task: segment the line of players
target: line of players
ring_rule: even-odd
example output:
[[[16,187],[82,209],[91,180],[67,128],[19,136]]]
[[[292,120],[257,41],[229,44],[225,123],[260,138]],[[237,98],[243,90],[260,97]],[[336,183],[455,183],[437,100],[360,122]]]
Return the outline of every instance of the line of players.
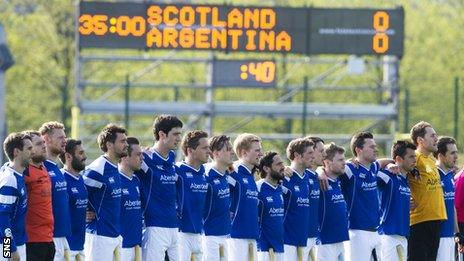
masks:
[[[166,253],[170,260],[350,260],[369,260],[374,253],[381,260],[425,260],[412,254],[421,250],[420,242],[410,242],[410,208],[411,192],[407,176],[416,171],[416,150],[427,149],[437,157],[448,218],[439,218],[441,225],[439,260],[454,260],[454,189],[451,182],[457,158],[456,142],[451,138],[427,138],[431,127],[412,142],[396,141],[392,148],[392,159],[377,159],[377,148],[372,134],[365,132],[355,134],[350,142],[354,158],[346,163],[345,149],[332,143],[325,145],[321,138],[309,137],[291,141],[287,148],[287,157],[292,163],[287,168],[278,152],[269,151],[263,154],[260,138],[252,134],[240,134],[232,145],[228,136],[219,135],[208,138],[207,133],[197,130],[189,132],[181,139],[183,123],[175,116],[161,115],[156,118],[153,127],[155,143],[150,149],[142,150],[136,138],[126,136],[126,130],[111,123],[102,130],[97,139],[103,154],[85,168],[86,156],[82,142],[71,139],[65,141],[63,125],[56,123],[45,123],[46,130],[10,134],[3,144],[10,162],[3,167],[0,176],[0,236],[12,238],[13,259],[25,260],[27,236],[25,222],[28,196],[23,174],[31,161],[42,161],[51,178],[54,225],[53,240],[55,260],[164,260]],[[180,145],[185,157],[184,161],[176,163],[174,150]],[[65,166],[62,170],[58,168],[58,155]],[[254,170],[258,170],[261,179],[255,182]],[[27,259],[31,259],[29,247],[27,243]],[[416,201],[411,208],[419,208]],[[412,179],[421,179],[416,174]]]

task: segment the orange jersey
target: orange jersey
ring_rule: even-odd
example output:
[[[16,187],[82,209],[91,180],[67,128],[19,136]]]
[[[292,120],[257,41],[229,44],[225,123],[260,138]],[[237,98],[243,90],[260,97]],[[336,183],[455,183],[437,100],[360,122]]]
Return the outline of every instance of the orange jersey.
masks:
[[[47,171],[43,165],[39,168],[29,164],[28,174],[24,175],[27,192],[27,197],[28,203],[26,215],[26,230],[28,238],[28,242],[53,242],[53,234],[54,222],[52,210],[52,198],[51,181]]]

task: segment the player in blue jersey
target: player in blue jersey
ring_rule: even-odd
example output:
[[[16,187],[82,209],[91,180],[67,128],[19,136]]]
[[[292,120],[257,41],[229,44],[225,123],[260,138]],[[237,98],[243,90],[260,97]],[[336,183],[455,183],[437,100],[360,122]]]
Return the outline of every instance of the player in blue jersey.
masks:
[[[142,218],[140,192],[140,180],[134,175],[134,171],[140,170],[143,159],[139,141],[134,137],[127,137],[128,149],[127,156],[122,158],[118,166],[121,177],[121,225],[122,247],[120,254],[122,261],[139,261],[141,257],[142,229]]]
[[[324,140],[318,137],[314,136],[309,136],[305,138],[314,144],[313,161],[312,159],[310,166],[306,170],[306,174],[308,177],[310,195],[309,198],[310,201],[309,206],[310,206],[309,211],[308,238],[307,245],[303,256],[311,258],[310,260],[315,261],[315,248],[316,242],[318,235],[320,226],[318,217],[320,193],[321,192],[319,182],[318,174],[316,173],[316,169],[321,166],[323,166],[323,161],[325,157]]]
[[[203,214],[205,203],[206,194],[208,189],[208,184],[205,177],[205,169],[203,164],[207,162],[209,158],[210,151],[206,132],[198,130],[194,130],[187,133],[182,140],[181,147],[185,157],[185,161],[176,164],[176,173],[178,174],[177,189],[179,204],[178,210],[180,218],[179,237],[179,260],[184,261],[189,261],[191,260],[198,261],[202,260],[202,249],[201,236],[203,229]]]
[[[294,174],[290,177],[286,177],[283,181],[283,185],[288,191],[284,197],[285,202],[284,239],[284,260],[308,260],[307,255],[304,257],[305,249],[307,244],[309,227],[310,216],[315,214],[310,212],[310,195],[308,174],[305,169],[310,167],[313,161],[314,144],[306,139],[295,139],[289,143],[286,150],[288,159],[292,162],[290,166]]]
[[[437,260],[450,261],[454,261],[455,259],[454,255],[455,249],[454,235],[458,230],[456,213],[454,203],[455,190],[453,177],[457,169],[456,165],[458,157],[458,152],[455,138],[444,136],[446,137],[439,137],[437,144],[438,150],[433,154],[437,160],[437,165],[440,176],[443,191],[446,210],[448,219],[441,223],[440,237],[439,250],[438,248]]]
[[[86,211],[88,204],[88,195],[81,172],[85,169],[85,162],[87,158],[81,140],[69,139],[66,141],[65,152],[59,156],[64,165],[63,171],[67,184],[67,190],[69,197],[69,204],[71,223],[71,234],[67,238],[68,244],[70,248],[69,260],[84,260],[84,246],[86,222]]]
[[[239,135],[234,142],[234,150],[239,160],[234,164],[235,172],[230,174],[231,194],[231,212],[232,220],[231,237],[229,240],[229,261],[237,261],[248,260],[252,257],[255,261],[257,256],[256,241],[258,234],[258,193],[252,170],[259,164],[259,159],[263,156],[261,144],[261,140],[258,136],[247,133]]]
[[[0,255],[0,260],[11,260],[15,261],[22,260],[26,260],[26,249],[25,245],[27,238],[25,224],[25,220],[27,204],[27,191],[23,177],[23,173],[29,164],[33,147],[31,137],[23,133],[11,133],[6,138],[3,143],[4,152],[7,156],[9,160],[8,164],[4,165],[0,171],[0,236],[2,239],[2,249],[6,249],[3,245],[5,238],[9,238],[10,248],[9,256]]]
[[[231,221],[229,212],[230,208],[230,190],[228,180],[229,172],[229,168],[233,163],[235,155],[230,142],[230,138],[224,135],[212,136],[209,142],[211,156],[213,160],[211,164],[207,164],[206,175],[206,179],[208,186],[204,211],[204,231],[203,246],[204,260],[209,261],[226,260],[228,252],[227,242],[226,240],[229,236],[231,228]]]
[[[258,194],[259,201],[258,206],[259,229],[258,248],[258,261],[284,261],[284,244],[284,203],[283,194],[289,191],[280,185],[281,181],[284,177],[285,166],[280,156],[277,152],[269,151],[261,159],[258,167],[262,179],[257,182]]]
[[[69,246],[66,237],[71,234],[70,215],[68,201],[68,197],[66,181],[64,176],[60,169],[59,155],[65,152],[66,138],[64,130],[64,125],[60,122],[49,122],[43,123],[39,130],[45,142],[47,153],[47,160],[44,161],[44,165],[49,173],[52,185],[52,206],[54,221],[54,228],[53,239],[55,246],[55,255],[54,260],[60,261],[65,260],[65,256],[69,250]]]
[[[176,207],[178,206],[177,197],[176,182],[178,177],[175,171],[174,165],[176,156],[174,151],[178,146],[181,140],[182,128],[183,124],[177,117],[168,115],[161,115],[155,118],[153,131],[156,142],[152,148],[148,151],[143,153],[144,161],[142,164],[142,170],[136,173],[141,183],[142,212],[144,216],[146,228],[142,244],[142,252],[143,260],[164,260],[166,251],[171,261],[178,261],[178,233],[179,221]]]
[[[341,186],[348,208],[348,213],[350,233],[350,241],[348,242],[347,255],[352,260],[369,260],[374,250],[377,255],[380,250],[380,238],[377,229],[379,225],[380,217],[380,210],[377,187],[377,173],[380,168],[380,164],[376,159],[378,150],[373,135],[368,132],[361,132],[353,135],[350,146],[357,165],[348,161],[345,167],[345,174],[340,176]]]
[[[381,217],[379,230],[381,245],[379,254],[382,261],[393,261],[406,260],[408,247],[407,238],[409,235],[409,225],[410,221],[409,217],[411,193],[407,179],[407,174],[413,170],[416,164],[415,145],[408,141],[400,141],[394,143],[391,150],[392,157],[400,170],[400,174],[392,174],[390,171],[382,169],[378,172],[378,186],[380,194],[381,204]]]
[[[347,205],[342,192],[340,185],[339,177],[345,172],[345,149],[332,143],[325,146],[325,150],[326,156],[324,160],[324,167],[325,173],[328,179],[328,183],[327,190],[322,192],[319,204],[319,210],[320,230],[319,239],[320,243],[316,247],[316,260],[333,261],[343,260],[345,254],[343,242],[349,241],[348,228]]]
[[[89,209],[95,212],[95,219],[88,223],[86,229],[86,235],[84,247],[84,252],[87,260],[97,261],[104,260],[111,260],[119,257],[122,240],[121,235],[121,224],[120,220],[121,200],[121,176],[118,169],[118,162],[127,155],[126,129],[113,124],[109,124],[103,128],[97,139],[100,149],[105,153],[89,165],[84,172],[84,182],[88,191]]]

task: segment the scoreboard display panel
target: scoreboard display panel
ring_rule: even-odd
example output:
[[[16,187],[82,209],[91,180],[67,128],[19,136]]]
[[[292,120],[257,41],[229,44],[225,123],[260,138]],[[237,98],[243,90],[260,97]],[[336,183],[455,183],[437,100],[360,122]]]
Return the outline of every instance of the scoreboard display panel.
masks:
[[[171,4],[147,2],[140,3],[112,2],[94,2],[82,1],[79,6],[77,29],[79,33],[79,48],[86,48],[176,49],[191,50],[215,50],[229,52],[260,52],[293,53],[308,55],[317,54],[370,54],[403,56],[404,23],[404,13],[402,8],[392,9],[339,9],[268,7],[215,5]]]

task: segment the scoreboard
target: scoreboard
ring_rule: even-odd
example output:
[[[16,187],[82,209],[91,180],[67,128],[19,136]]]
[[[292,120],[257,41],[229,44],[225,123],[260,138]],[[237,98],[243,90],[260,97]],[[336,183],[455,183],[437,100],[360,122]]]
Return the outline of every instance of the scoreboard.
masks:
[[[213,5],[174,4],[110,2],[80,2],[78,18],[79,48],[117,48],[152,49],[215,50],[229,52],[256,52],[293,53],[309,55],[318,54],[394,55],[403,56],[404,22],[404,12],[402,8],[392,9],[351,9],[260,7]]]

